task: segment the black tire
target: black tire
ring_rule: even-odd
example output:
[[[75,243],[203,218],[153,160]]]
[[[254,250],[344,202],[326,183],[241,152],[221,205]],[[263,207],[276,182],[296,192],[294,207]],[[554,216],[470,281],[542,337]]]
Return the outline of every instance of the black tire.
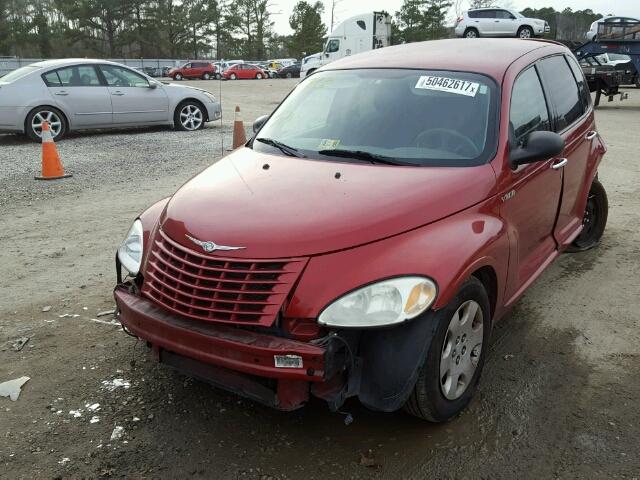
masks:
[[[290,79],[293,76],[291,72],[287,72],[286,74],[286,78]]]
[[[60,122],[60,130],[56,132],[56,131],[52,129],[52,135],[55,142],[65,137],[68,130],[68,124],[65,116],[59,109],[47,106],[34,108],[27,116],[25,122],[25,133],[33,142],[41,142],[39,131],[33,129],[34,118],[36,115],[50,112],[57,116]]]
[[[192,100],[185,100],[178,105],[174,113],[174,126],[176,130],[183,131],[195,131],[203,128],[207,120],[207,115],[206,110],[202,104],[196,101]],[[200,112],[201,120],[198,125],[194,128],[189,128],[189,126],[184,124],[181,119],[181,115],[183,110],[188,107],[194,107]]]
[[[523,39],[533,39],[534,37],[534,33],[532,28],[528,26],[522,26],[524,27],[520,27],[517,33],[517,37]]]
[[[598,245],[605,230],[608,216],[608,199],[604,186],[596,179],[592,184],[589,193],[583,221],[583,230],[567,250],[571,252],[584,251],[593,248]]]
[[[491,328],[490,305],[487,293],[482,283],[476,277],[470,277],[462,286],[454,298],[443,308],[434,313],[433,321],[438,323],[437,329],[427,353],[426,359],[419,373],[415,387],[403,408],[410,414],[431,422],[441,422],[449,420],[457,415],[469,404],[479,380],[486,355]],[[450,321],[461,305],[470,300],[474,300],[481,307],[483,318],[483,337],[481,350],[476,369],[469,383],[461,396],[453,400],[447,399],[442,392],[440,374],[440,363],[443,349]]]
[[[260,80],[261,78],[262,80],[263,76],[261,73],[257,73],[256,75],[256,79]]]
[[[215,75],[215,79],[218,80],[219,80],[223,77],[222,76],[220,73],[216,73]]]
[[[203,80],[210,80],[211,78],[211,74],[207,72],[208,73],[204,73],[202,77]]]
[[[237,75],[235,73],[231,73],[229,78],[232,80],[237,80]]]
[[[174,75],[174,80],[179,81],[183,80],[183,78],[184,78],[182,74],[178,73]]]
[[[479,38],[480,36],[478,30],[475,28],[467,28],[464,33],[463,36],[465,38]]]

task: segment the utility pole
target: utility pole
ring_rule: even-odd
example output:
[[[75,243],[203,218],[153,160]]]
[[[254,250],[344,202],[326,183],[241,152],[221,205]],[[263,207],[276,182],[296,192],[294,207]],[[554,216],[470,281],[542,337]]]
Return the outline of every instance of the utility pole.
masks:
[[[331,11],[331,24],[329,32],[333,31],[334,22],[335,14],[335,10],[336,4],[340,3],[343,0],[332,0]]]

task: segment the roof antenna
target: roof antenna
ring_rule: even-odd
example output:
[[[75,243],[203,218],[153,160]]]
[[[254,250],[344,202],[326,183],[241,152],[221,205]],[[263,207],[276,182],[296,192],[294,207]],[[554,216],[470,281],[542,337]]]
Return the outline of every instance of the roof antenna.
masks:
[[[224,137],[223,124],[222,89],[222,71],[224,59],[220,59],[219,66],[220,72],[218,72],[219,78],[219,91],[220,113],[220,123],[221,145],[221,157],[224,156]]]

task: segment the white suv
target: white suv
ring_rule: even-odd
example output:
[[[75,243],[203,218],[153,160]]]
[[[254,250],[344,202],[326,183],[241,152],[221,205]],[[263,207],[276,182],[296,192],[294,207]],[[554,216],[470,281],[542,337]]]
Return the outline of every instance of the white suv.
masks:
[[[545,20],[529,18],[523,16],[515,10],[500,8],[479,8],[464,12],[462,17],[458,18],[455,25],[455,32],[458,37],[474,38],[481,37],[508,37],[533,38],[537,36],[541,36],[550,31],[550,27]]]

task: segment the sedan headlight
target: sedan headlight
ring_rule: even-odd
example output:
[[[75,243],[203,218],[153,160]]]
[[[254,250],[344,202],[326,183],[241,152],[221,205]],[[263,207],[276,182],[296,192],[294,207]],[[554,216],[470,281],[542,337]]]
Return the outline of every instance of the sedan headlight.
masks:
[[[207,92],[203,92],[204,96],[208,98],[207,99],[212,103],[215,103],[216,101],[216,100],[215,96]]]
[[[123,242],[118,249],[118,258],[120,262],[130,274],[137,275],[139,271],[141,264],[143,248],[143,229],[141,221],[138,218],[133,224]]]
[[[430,307],[436,297],[437,291],[436,284],[428,278],[415,276],[407,276],[390,279],[371,284],[354,291],[338,299],[323,310],[318,319],[319,323],[327,326],[344,328],[365,327],[376,327],[394,325],[416,317]]]

